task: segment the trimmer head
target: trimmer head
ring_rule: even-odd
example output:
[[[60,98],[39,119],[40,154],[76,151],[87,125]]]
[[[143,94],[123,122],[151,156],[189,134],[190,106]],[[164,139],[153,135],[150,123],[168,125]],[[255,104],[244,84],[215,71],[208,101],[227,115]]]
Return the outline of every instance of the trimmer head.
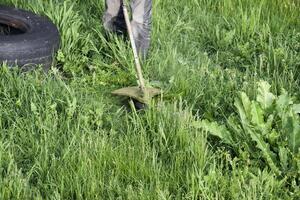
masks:
[[[123,88],[113,91],[112,94],[122,96],[128,97],[136,100],[144,104],[148,104],[153,97],[158,95],[161,94],[161,90],[156,88],[144,88],[144,91],[142,91],[140,87],[125,87],[127,88]]]

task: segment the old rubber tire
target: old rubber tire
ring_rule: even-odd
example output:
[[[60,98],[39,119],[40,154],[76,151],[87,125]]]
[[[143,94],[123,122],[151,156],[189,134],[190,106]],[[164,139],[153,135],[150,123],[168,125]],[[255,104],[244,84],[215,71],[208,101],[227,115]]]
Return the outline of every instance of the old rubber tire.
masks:
[[[48,70],[52,63],[54,54],[58,50],[60,38],[57,28],[49,19],[24,10],[3,6],[0,5],[0,24],[3,28],[5,26],[17,30],[15,33],[5,33],[0,34],[0,65],[5,62],[9,66],[18,66],[25,70],[25,71],[34,69],[37,65],[42,65],[44,70]]]

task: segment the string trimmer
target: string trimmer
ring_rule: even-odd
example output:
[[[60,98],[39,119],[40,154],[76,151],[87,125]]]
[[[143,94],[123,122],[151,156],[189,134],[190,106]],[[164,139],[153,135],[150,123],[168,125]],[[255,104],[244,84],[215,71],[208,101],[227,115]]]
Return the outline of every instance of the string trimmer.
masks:
[[[145,84],[142,71],[138,54],[131,26],[128,12],[127,5],[125,1],[123,1],[122,4],[125,19],[128,33],[129,35],[131,45],[133,52],[135,64],[135,68],[139,82],[139,86],[132,87],[128,87],[116,90],[112,92],[112,94],[129,97],[130,98],[136,100],[141,103],[148,105],[151,100],[154,96],[161,94],[161,90],[156,88],[150,88],[145,86]]]

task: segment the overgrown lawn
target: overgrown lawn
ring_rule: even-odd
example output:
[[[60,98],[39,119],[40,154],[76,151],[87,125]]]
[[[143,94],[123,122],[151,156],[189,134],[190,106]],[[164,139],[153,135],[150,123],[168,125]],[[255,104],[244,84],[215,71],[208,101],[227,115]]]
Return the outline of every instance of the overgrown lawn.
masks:
[[[300,88],[300,4],[298,0],[188,0],[182,1],[154,0],[151,49],[148,59],[143,65],[148,85],[163,88],[164,95],[152,103],[147,110],[142,112],[130,111],[123,106],[123,100],[110,94],[114,89],[137,84],[130,47],[122,38],[105,33],[101,20],[104,9],[104,1],[96,0],[2,0],[1,4],[13,5],[50,17],[59,28],[61,35],[61,46],[52,70],[47,76],[38,71],[24,74],[3,66],[0,70],[0,199],[197,199],[299,199],[300,169],[300,121],[299,116]],[[261,97],[261,83],[265,84],[267,100],[272,111],[258,103],[265,102],[256,99]],[[285,99],[278,100],[282,94],[287,94]],[[275,109],[279,105],[286,110]],[[268,122],[270,115],[274,121]],[[231,137],[232,141],[228,142],[227,137]]]

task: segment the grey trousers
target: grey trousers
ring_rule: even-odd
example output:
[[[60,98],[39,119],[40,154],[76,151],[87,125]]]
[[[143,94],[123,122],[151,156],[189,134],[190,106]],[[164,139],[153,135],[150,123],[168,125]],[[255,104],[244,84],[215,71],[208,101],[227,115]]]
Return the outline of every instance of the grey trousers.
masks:
[[[139,53],[142,58],[146,57],[149,48],[150,42],[151,23],[152,7],[152,0],[131,0],[131,4],[132,18],[131,24],[136,45]],[[126,32],[126,25],[123,13],[122,4],[122,0],[106,0],[106,10],[103,17],[104,28],[108,31],[114,31],[112,32],[122,33],[122,34]]]

